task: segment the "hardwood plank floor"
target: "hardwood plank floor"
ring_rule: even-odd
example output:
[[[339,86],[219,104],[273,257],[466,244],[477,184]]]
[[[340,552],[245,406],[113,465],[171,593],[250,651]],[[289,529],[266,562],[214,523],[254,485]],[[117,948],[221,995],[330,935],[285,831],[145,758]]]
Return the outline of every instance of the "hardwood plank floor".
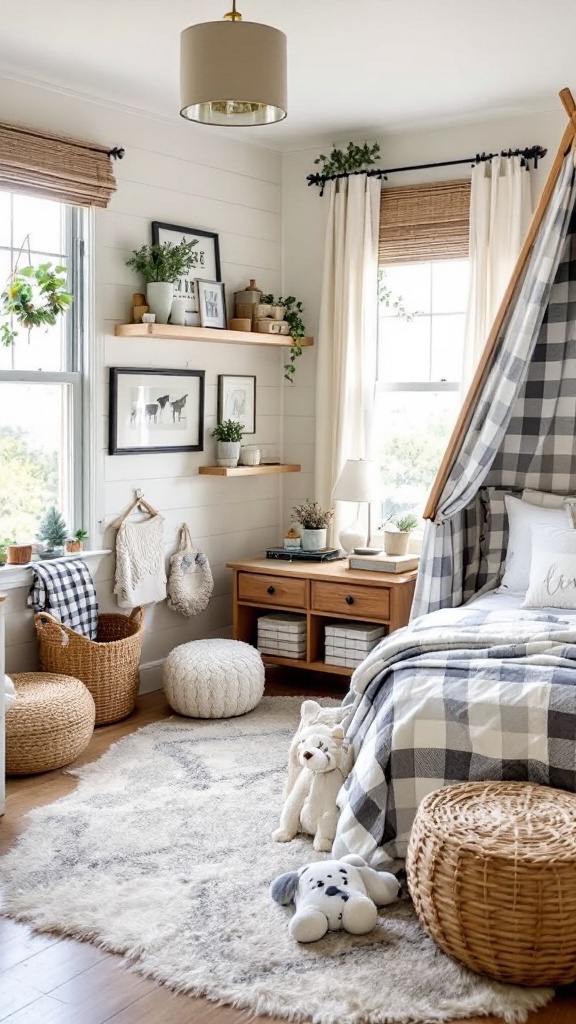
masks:
[[[186,1024],[246,1024],[246,1013],[202,999],[176,993],[123,967],[120,958],[102,951],[95,946],[52,934],[35,934],[27,927],[5,917],[0,914],[0,1021],[4,1024]],[[26,826],[26,815],[33,808],[53,801],[75,789],[77,781],[60,770],[41,775],[8,780],[6,814],[0,818],[0,854],[8,850],[18,835]],[[161,691],[140,696],[136,712],[123,722],[98,728],[88,748],[74,764],[78,765],[97,759],[114,741],[146,724],[166,718],[172,713]],[[267,672],[266,693],[270,695],[329,696],[339,697],[347,690],[343,678],[270,668]],[[529,1024],[576,1024],[576,987],[560,991],[551,1005],[529,1016]],[[505,1024],[500,1018],[483,1017],[453,1024]],[[252,1024],[270,1024],[272,1018],[252,1018]]]

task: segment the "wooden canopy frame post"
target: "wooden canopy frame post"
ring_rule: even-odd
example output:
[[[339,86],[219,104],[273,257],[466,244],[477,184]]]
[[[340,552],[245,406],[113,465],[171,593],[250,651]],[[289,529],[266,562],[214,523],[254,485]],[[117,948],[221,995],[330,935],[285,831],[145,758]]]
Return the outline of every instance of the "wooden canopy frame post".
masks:
[[[469,426],[482,388],[484,384],[500,332],[514,293],[524,270],[552,194],[566,155],[574,143],[576,132],[576,104],[569,89],[564,87],[559,95],[569,119],[529,228],[511,278],[497,313],[480,360],[451,436],[428,499],[424,512],[424,519],[433,520],[437,512],[438,504],[457,455]]]

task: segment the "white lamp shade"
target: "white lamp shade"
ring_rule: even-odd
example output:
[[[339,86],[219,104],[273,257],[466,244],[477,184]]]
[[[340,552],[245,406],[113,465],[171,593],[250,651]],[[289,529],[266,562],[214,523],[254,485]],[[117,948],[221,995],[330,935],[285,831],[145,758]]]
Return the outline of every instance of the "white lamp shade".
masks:
[[[373,460],[349,459],[345,464],[337,480],[331,496],[336,500],[356,502],[370,502],[380,500],[382,492],[382,483],[377,465]]]
[[[184,30],[181,35],[181,116],[206,124],[225,126],[251,126],[273,123],[285,119],[287,110],[287,47],[286,36],[275,28],[257,23],[224,20],[197,24]]]

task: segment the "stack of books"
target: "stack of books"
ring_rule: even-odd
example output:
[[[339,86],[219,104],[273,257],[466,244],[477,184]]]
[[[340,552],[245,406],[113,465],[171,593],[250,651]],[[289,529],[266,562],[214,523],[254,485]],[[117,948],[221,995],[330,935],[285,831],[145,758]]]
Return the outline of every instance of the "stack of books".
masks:
[[[257,621],[257,648],[262,653],[281,657],[298,659],[306,657],[306,617],[296,613],[282,612],[273,612],[264,616],[260,616]]]
[[[271,559],[277,559],[289,561],[311,561],[320,562],[331,561],[343,558],[344,554],[340,549],[326,548],[313,551],[305,550],[301,548],[294,548],[274,547],[266,550],[266,558]]]
[[[325,627],[325,663],[352,668],[357,667],[384,636],[386,631],[384,626],[376,626],[370,623],[345,621],[330,624]]]
[[[419,563],[419,555],[410,554],[394,556],[380,552],[374,555],[350,554],[348,562],[350,569],[361,569],[391,573],[396,573],[407,572],[417,568]]]

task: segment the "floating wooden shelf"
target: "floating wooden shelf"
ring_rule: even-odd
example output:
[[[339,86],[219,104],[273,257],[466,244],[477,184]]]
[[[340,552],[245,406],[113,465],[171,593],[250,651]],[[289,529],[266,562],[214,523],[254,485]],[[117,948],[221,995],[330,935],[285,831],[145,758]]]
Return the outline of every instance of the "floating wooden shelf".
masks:
[[[247,344],[289,347],[291,343],[290,337],[252,332],[233,331],[221,329],[158,324],[126,324],[116,325],[114,329],[114,336],[132,338],[153,338],[167,340],[200,341],[239,344]],[[299,344],[303,347],[309,347],[314,344],[314,340],[311,336],[299,339]]]
[[[216,466],[203,466],[199,467],[199,474],[205,475],[224,476],[241,476],[300,472],[301,466],[297,464],[264,464],[266,465],[248,466],[239,466],[231,468]]]

